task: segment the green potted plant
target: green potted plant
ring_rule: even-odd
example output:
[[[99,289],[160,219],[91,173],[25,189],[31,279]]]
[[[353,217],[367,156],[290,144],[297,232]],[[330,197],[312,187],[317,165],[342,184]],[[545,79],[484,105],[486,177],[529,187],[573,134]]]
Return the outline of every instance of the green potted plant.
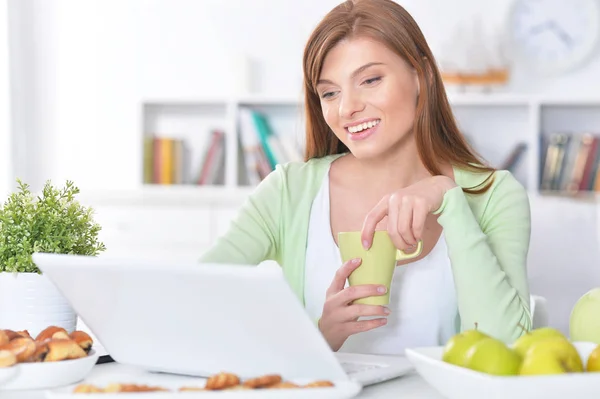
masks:
[[[10,194],[0,209],[0,329],[27,330],[33,335],[50,325],[57,325],[71,331],[76,328],[77,316],[71,306],[51,282],[32,261],[32,253],[38,252],[95,256],[106,249],[104,244],[97,239],[101,228],[93,219],[93,209],[82,206],[74,197],[81,191],[71,181],[67,181],[64,187],[58,188],[52,185],[50,181],[46,182],[40,195],[34,195],[27,184],[17,179],[18,186],[16,190]]]

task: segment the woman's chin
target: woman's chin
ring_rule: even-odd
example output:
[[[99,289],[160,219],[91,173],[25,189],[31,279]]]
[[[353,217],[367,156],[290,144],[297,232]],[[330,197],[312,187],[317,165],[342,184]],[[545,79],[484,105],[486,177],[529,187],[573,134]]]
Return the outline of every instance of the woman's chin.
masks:
[[[350,146],[349,149],[352,155],[357,159],[363,161],[371,161],[381,159],[388,152],[383,149],[373,146]]]

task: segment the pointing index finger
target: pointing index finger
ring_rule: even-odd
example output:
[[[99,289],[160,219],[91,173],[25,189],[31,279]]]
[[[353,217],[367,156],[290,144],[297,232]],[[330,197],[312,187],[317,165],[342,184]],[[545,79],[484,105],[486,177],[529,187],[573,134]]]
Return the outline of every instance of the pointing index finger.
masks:
[[[361,236],[362,243],[364,248],[366,249],[370,248],[372,241],[373,236],[377,225],[388,213],[388,196],[384,196],[379,202],[367,215],[363,224]]]

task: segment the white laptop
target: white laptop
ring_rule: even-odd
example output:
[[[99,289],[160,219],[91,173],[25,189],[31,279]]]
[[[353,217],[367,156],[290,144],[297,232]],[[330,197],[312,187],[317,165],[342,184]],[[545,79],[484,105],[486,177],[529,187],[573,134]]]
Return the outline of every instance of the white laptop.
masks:
[[[32,259],[65,296],[83,321],[115,361],[153,371],[205,377],[223,371],[234,372],[244,378],[276,372],[286,379],[306,379],[353,380],[365,386],[404,375],[414,368],[404,356],[384,356],[337,353],[332,351],[288,285],[280,268],[235,265],[188,263],[134,259],[118,259],[105,256],[95,257],[35,253]]]

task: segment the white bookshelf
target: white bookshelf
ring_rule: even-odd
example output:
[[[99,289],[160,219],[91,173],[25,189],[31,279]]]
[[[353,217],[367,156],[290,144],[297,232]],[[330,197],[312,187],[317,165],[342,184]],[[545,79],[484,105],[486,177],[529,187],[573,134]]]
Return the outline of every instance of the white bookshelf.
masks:
[[[218,127],[226,132],[226,148],[225,181],[223,186],[183,185],[161,185],[143,184],[141,176],[139,189],[133,195],[162,200],[173,198],[193,201],[200,198],[210,200],[243,198],[254,189],[244,184],[240,174],[239,139],[238,117],[240,108],[247,107],[258,110],[266,116],[276,134],[292,136],[298,145],[302,144],[304,136],[302,97],[256,95],[256,96],[193,98],[157,98],[144,100],[141,105],[143,122],[141,136],[153,132],[157,134],[182,136],[192,144],[192,170],[197,171],[205,149],[206,137],[211,127]],[[476,149],[488,162],[497,167],[505,160],[518,143],[525,142],[528,148],[513,172],[532,195],[550,195],[565,196],[560,192],[543,192],[539,191],[540,163],[543,157],[540,141],[541,135],[548,135],[557,131],[567,131],[577,133],[585,131],[600,134],[600,98],[579,98],[569,97],[551,98],[535,96],[508,94],[449,94],[450,102],[460,128],[468,137]],[[126,198],[132,194],[123,194]]]
[[[210,120],[224,128],[227,135],[227,179],[223,186],[203,186],[181,185],[172,186],[144,185],[141,174],[133,183],[122,184],[126,190],[83,190],[80,196],[82,203],[93,207],[102,229],[100,235],[107,248],[107,256],[163,259],[167,262],[195,261],[227,231],[253,187],[239,185],[237,173],[237,143],[237,115],[241,106],[250,105],[267,112],[279,129],[276,133],[302,138],[304,133],[298,112],[301,98],[262,95],[233,98],[158,98],[138,100],[138,109],[143,111],[138,128],[130,133],[140,139],[144,133],[144,126],[155,126],[165,130],[171,125],[175,135],[177,127],[192,139],[204,144]],[[539,190],[540,139],[559,130],[600,132],[600,98],[555,98],[502,94],[479,95],[471,94],[460,95],[452,94],[450,100],[460,128],[468,133],[480,153],[494,163],[503,160],[517,142],[526,141],[528,148],[515,174],[525,185],[530,195],[532,225],[531,244],[528,257],[528,274],[532,292],[551,298],[557,303],[571,303],[597,281],[598,257],[594,248],[598,247],[596,194],[574,196],[558,192],[546,193]],[[143,164],[141,150],[132,146],[127,162],[117,160],[124,169]],[[568,307],[555,311],[556,317],[568,320]],[[548,251],[559,247],[578,248],[577,251]],[[555,290],[556,286],[566,286],[567,290]],[[568,285],[564,283],[565,275],[569,278]],[[129,143],[142,140],[123,140]]]
[[[218,187],[195,185],[188,181],[184,188],[174,185],[142,184],[142,189],[154,193],[162,191],[172,192],[180,194],[184,192],[191,193],[196,189],[209,193],[215,193],[217,188],[224,193],[239,192],[246,193],[252,187],[247,187],[242,176],[243,168],[240,164],[239,111],[243,108],[250,108],[258,111],[265,115],[274,131],[278,134],[293,136],[295,144],[301,149],[304,133],[301,100],[288,97],[254,96],[233,98],[229,97],[215,98],[183,98],[171,99],[167,98],[146,100],[141,104],[141,136],[154,135],[164,137],[184,138],[189,147],[191,161],[189,165],[188,175],[193,178],[200,169],[207,144],[207,136],[215,129],[224,130],[226,139],[225,172],[225,184]],[[143,175],[140,180],[143,184]]]

